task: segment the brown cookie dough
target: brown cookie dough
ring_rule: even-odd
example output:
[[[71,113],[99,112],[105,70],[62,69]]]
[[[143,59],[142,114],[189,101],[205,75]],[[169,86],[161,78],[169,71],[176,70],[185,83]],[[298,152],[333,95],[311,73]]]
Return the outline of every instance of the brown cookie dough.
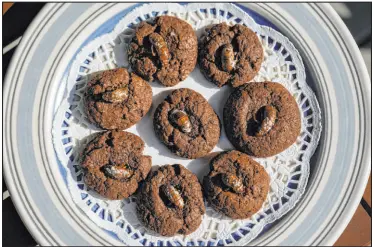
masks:
[[[98,133],[92,141],[88,143],[82,154],[81,166],[84,172],[84,180],[87,186],[97,192],[101,195],[109,199],[120,199],[127,198],[133,194],[137,189],[139,183],[147,177],[152,165],[151,157],[143,155],[144,143],[141,138],[129,132],[117,131],[108,131]]]
[[[100,72],[93,76],[88,83],[84,96],[85,111],[89,121],[98,127],[105,129],[126,129],[138,122],[148,111],[152,103],[152,90],[148,83],[132,72],[130,75],[124,67]]]
[[[137,198],[137,211],[139,219],[150,229],[164,236],[172,236],[178,234],[188,235],[198,228],[202,221],[202,216],[205,212],[205,207],[203,199],[202,190],[201,186],[196,176],[181,165],[176,164],[163,166],[149,176],[143,185]]]
[[[197,59],[197,38],[192,28],[187,22],[172,16],[161,16],[156,18],[151,22],[141,22],[137,28],[135,36],[130,44],[128,51],[129,61],[132,68],[136,73],[148,81],[152,81],[156,78],[163,86],[173,86],[186,79],[195,66]]]
[[[278,83],[268,82],[263,82],[259,83],[252,83],[244,85],[236,89],[230,96],[224,108],[224,122],[225,130],[229,140],[238,150],[257,157],[268,157],[280,153],[295,142],[300,133],[301,125],[301,121],[299,109],[295,100],[288,90]]]
[[[219,87],[229,84],[235,87],[237,87],[252,80],[260,69],[263,58],[263,49],[259,39],[255,33],[247,27],[239,24],[232,26],[230,26],[225,23],[220,23],[209,27],[205,30],[207,34],[203,35],[199,43],[199,62],[200,68],[206,78],[214,83]]]
[[[270,179],[266,171],[262,166],[245,154],[238,151],[228,151],[221,153],[214,158],[212,160],[210,164],[210,173],[204,178],[203,182],[204,194],[207,200],[214,209],[234,219],[242,219],[249,218],[254,214],[262,207],[263,203],[266,199],[269,189]]]
[[[220,133],[220,123],[218,117],[212,108],[202,95],[190,89],[185,88],[175,90],[158,106],[155,112],[153,121],[155,133],[162,142],[174,153],[182,157],[193,159],[204,156],[210,152],[219,141]]]

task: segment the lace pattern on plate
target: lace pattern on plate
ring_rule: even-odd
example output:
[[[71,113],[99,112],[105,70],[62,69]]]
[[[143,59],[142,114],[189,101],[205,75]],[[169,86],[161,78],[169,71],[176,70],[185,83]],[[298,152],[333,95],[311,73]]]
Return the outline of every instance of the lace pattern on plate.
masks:
[[[125,16],[115,27],[111,33],[105,34],[87,44],[76,57],[70,70],[66,87],[68,94],[57,110],[53,124],[53,134],[54,148],[61,163],[67,169],[67,183],[73,200],[78,206],[96,225],[115,233],[126,245],[146,245],[169,246],[244,245],[257,236],[263,229],[265,225],[278,219],[293,208],[305,190],[309,174],[309,161],[317,146],[321,131],[321,113],[315,95],[306,83],[305,69],[298,51],[288,39],[274,29],[259,25],[246,13],[234,5],[226,3],[216,4],[197,3],[185,5],[160,3],[142,5]],[[128,67],[126,51],[129,42],[134,34],[134,27],[141,21],[165,14],[174,15],[190,23],[199,37],[203,31],[204,27],[210,24],[223,22],[244,24],[256,32],[263,45],[265,57],[260,71],[253,81],[274,81],[282,84],[292,93],[298,103],[302,119],[302,131],[296,142],[284,152],[269,158],[256,160],[265,167],[271,178],[270,191],[262,209],[248,220],[232,220],[214,211],[207,204],[207,212],[199,229],[188,236],[162,237],[148,230],[138,221],[135,209],[136,197],[124,200],[113,201],[107,200],[87,188],[83,181],[83,175],[78,162],[79,153],[89,140],[92,133],[99,131],[89,124],[82,109],[82,96],[90,74],[97,71],[119,67]],[[171,155],[154,136],[152,126],[152,118],[154,110],[171,89],[153,85],[153,105],[149,113],[136,125],[127,130],[141,136],[146,142],[145,154],[152,155],[154,164],[180,163],[195,172],[200,179],[206,174],[206,160],[202,159],[192,161],[180,159]],[[187,80],[172,88],[190,87],[205,95],[222,120],[221,110],[229,92],[229,87],[218,89],[204,79],[199,70],[195,69]],[[212,151],[220,151],[233,148],[222,130],[222,135],[219,145]]]

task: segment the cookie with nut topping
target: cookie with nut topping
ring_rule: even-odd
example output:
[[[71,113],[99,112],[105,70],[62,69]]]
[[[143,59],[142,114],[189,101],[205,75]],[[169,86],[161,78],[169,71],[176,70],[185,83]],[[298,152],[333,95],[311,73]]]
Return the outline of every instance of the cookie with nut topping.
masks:
[[[190,171],[181,165],[176,164],[174,165],[165,165],[150,174],[140,190],[137,200],[137,212],[139,220],[150,229],[163,236],[172,236],[178,234],[182,234],[187,235],[195,231],[200,225],[202,221],[202,217],[205,212],[205,208],[201,186],[195,174]]]
[[[234,219],[244,219],[249,218],[261,208],[267,196],[269,189],[270,178],[265,169],[258,163],[245,154],[238,151],[227,151],[219,154],[211,160],[210,167],[210,173],[204,177],[203,183],[204,195],[211,206],[216,210]]]
[[[99,128],[106,129],[127,129],[139,121],[149,110],[152,103],[152,89],[148,83],[134,73],[130,73],[124,68],[118,68],[99,72],[92,77],[87,84],[84,95],[84,108],[89,121]]]
[[[142,154],[144,149],[144,143],[141,138],[131,133],[122,131],[106,131],[97,133],[93,140],[88,143],[83,152],[80,164],[83,170],[84,177],[84,181],[87,187],[94,190],[105,198],[116,200],[127,198],[137,191],[140,182],[146,178],[151,168],[151,157]]]
[[[149,22],[141,22],[136,29],[136,33],[129,46],[128,53],[129,61],[132,68],[138,75],[148,81],[158,80],[163,85],[168,87],[173,86],[186,79],[195,67],[197,60],[197,38],[193,29],[188,23],[174,16],[160,16]]]
[[[251,81],[259,71],[264,57],[262,45],[256,34],[246,26],[238,24],[230,26],[225,23],[221,23],[215,25],[209,26],[205,31],[199,42],[199,65],[202,72],[208,80],[220,87],[227,85],[232,85],[233,87],[237,87]]]
[[[267,82],[256,82],[244,85],[234,90],[225,104],[223,118],[226,134],[231,143],[239,150],[255,157],[267,157],[275,155],[285,150],[295,142],[301,131],[301,118],[299,109],[296,101],[286,88],[279,83]]]
[[[173,91],[157,108],[154,114],[153,124],[156,135],[171,151],[179,156],[186,158],[193,159],[204,156],[210,152],[219,141],[221,128],[219,118],[213,109],[202,95],[190,89],[182,88]]]

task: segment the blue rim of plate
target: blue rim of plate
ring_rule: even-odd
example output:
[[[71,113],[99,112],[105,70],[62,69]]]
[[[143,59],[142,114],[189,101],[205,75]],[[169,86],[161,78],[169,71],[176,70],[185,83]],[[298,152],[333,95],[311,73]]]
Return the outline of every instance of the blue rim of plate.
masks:
[[[353,214],[365,187],[370,169],[369,163],[370,133],[369,79],[365,66],[353,39],[344,25],[332,8],[326,4],[255,4],[248,4],[253,12],[261,15],[270,20],[290,39],[299,50],[315,84],[311,85],[316,93],[320,103],[324,119],[324,130],[321,137],[320,147],[314,156],[315,167],[311,172],[311,178],[304,198],[295,209],[265,234],[256,239],[252,244],[277,244],[281,245],[300,244],[331,244],[336,240]],[[4,171],[7,184],[18,211],[29,229],[40,244],[47,245],[61,245],[116,244],[116,242],[100,236],[95,236],[95,226],[89,225],[68,202],[66,192],[62,187],[62,178],[56,175],[56,169],[50,165],[53,155],[44,147],[50,143],[48,131],[51,127],[45,114],[54,108],[46,103],[56,90],[64,73],[58,66],[63,67],[68,65],[68,59],[62,57],[62,51],[73,54],[68,44],[72,43],[83,42],[83,37],[72,30],[83,29],[101,18],[100,13],[109,19],[107,10],[116,11],[113,4],[50,4],[45,7],[33,22],[24,36],[13,58],[6,77],[4,91]],[[58,41],[65,39],[65,44]],[[83,14],[85,18],[77,19]]]

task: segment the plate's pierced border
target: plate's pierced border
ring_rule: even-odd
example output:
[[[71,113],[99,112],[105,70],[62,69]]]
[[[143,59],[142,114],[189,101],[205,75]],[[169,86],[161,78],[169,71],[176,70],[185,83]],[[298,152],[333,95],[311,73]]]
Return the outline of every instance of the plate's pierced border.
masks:
[[[119,22],[111,33],[103,35],[87,44],[77,56],[70,70],[67,87],[69,94],[63,101],[56,114],[53,125],[54,147],[61,163],[67,170],[67,176],[68,186],[74,201],[87,215],[91,220],[104,229],[114,232],[126,244],[167,246],[196,245],[243,245],[257,236],[267,223],[272,223],[293,208],[304,192],[309,174],[309,161],[317,146],[321,131],[321,113],[315,95],[306,83],[305,69],[300,56],[298,52],[290,41],[280,33],[268,27],[256,24],[254,20],[239,8],[231,4],[189,4],[184,6],[177,4],[156,3],[154,4],[145,4],[129,13]],[[120,201],[108,201],[93,192],[88,190],[83,181],[83,175],[79,167],[78,158],[82,148],[89,141],[87,137],[92,133],[98,131],[89,124],[82,110],[82,98],[84,89],[86,85],[88,74],[98,71],[118,67],[127,67],[128,63],[125,50],[134,33],[134,28],[136,24],[144,20],[165,14],[174,15],[189,22],[199,35],[205,26],[214,23],[225,21],[231,24],[239,23],[247,26],[256,32],[263,45],[265,57],[260,71],[253,81],[274,81],[282,84],[292,93],[298,103],[302,118],[302,131],[295,144],[280,154],[266,159],[255,159],[265,167],[271,178],[271,188],[267,199],[262,209],[249,220],[232,220],[217,213],[209,207],[201,225],[198,230],[187,236],[176,236],[172,238],[164,238],[146,230],[137,219],[135,212],[136,197]]]

